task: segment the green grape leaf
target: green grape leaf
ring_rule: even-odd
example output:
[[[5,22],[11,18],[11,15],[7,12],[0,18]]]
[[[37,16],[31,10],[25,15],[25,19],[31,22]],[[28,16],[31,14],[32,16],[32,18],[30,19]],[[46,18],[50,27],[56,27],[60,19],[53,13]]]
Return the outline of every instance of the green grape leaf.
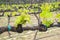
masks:
[[[18,12],[12,12],[12,16],[15,16],[17,13]]]
[[[6,16],[10,15],[10,12],[5,12],[4,15]]]

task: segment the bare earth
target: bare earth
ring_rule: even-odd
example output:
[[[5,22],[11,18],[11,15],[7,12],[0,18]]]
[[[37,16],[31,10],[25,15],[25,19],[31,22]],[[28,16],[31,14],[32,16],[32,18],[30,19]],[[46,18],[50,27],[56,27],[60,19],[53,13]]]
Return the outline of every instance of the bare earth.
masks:
[[[38,30],[32,31],[28,30],[30,31],[25,31],[22,33],[10,32],[11,34],[11,38],[9,38],[8,32],[4,32],[4,33],[0,35],[0,40],[33,40],[36,32]],[[36,36],[36,40],[60,40],[60,27],[53,27],[51,28],[47,28],[49,29],[45,32],[40,32],[38,31]],[[8,22],[7,17],[0,17],[0,26],[7,26],[8,23],[6,22]],[[30,17],[32,17],[31,20],[33,23],[34,24],[28,24],[28,23],[25,25],[24,26],[28,25],[27,26],[39,25],[37,23],[36,17],[35,19],[33,15]],[[10,24],[13,26],[14,25],[14,21],[16,17],[11,17]]]

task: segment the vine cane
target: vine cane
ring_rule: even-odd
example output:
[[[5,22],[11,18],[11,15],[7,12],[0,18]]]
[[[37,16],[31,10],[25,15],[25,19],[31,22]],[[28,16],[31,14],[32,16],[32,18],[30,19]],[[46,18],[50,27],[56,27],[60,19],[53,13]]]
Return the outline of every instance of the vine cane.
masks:
[[[11,27],[9,23],[10,23],[10,16],[8,14],[8,28],[7,26],[8,30],[8,33],[10,38],[11,38],[10,34],[11,35],[10,33]]]
[[[39,25],[39,17],[35,14],[33,15],[37,18],[38,22],[38,27]],[[36,35],[37,37],[38,29],[36,32],[33,40],[36,40]]]

